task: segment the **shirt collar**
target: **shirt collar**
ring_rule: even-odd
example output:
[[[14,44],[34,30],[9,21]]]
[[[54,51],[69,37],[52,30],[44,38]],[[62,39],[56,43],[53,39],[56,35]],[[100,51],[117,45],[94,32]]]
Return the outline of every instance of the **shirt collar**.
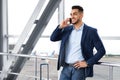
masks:
[[[79,28],[77,31],[82,30],[83,30],[84,24],[84,22]],[[73,25],[73,30],[76,30],[74,27]]]

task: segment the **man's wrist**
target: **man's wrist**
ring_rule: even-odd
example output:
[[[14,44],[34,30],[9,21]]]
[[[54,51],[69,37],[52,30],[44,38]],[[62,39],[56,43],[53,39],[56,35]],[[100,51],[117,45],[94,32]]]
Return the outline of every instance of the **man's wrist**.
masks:
[[[86,62],[88,68],[90,66],[89,63]]]

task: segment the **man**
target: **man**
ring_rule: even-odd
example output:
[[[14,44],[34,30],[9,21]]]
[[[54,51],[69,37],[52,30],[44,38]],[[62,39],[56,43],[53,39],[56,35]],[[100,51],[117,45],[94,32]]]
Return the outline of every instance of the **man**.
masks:
[[[63,20],[60,25],[57,26],[57,27],[54,31],[51,36],[51,41],[57,41],[61,40],[60,53],[59,52],[58,64],[58,69],[57,67],[58,71],[62,65],[63,68],[61,72],[60,79],[61,80],[85,80],[86,77],[92,77],[93,75],[93,65],[99,61],[105,54],[105,49],[101,40],[98,34],[96,29],[91,27],[87,25],[82,21],[84,10],[81,6],[75,5],[76,6],[72,6],[72,9],[70,14],[71,16],[71,18],[66,18],[68,19]],[[94,47],[97,51],[94,55],[93,51]],[[70,24],[70,19],[71,19],[71,23],[73,24]]]

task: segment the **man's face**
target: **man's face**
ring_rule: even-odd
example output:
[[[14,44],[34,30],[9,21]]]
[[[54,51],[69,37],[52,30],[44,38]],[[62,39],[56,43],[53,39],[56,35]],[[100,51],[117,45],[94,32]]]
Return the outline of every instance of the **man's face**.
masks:
[[[77,9],[72,9],[71,13],[70,13],[72,21],[72,24],[76,24],[82,21],[83,13],[84,12],[79,12],[79,10]]]

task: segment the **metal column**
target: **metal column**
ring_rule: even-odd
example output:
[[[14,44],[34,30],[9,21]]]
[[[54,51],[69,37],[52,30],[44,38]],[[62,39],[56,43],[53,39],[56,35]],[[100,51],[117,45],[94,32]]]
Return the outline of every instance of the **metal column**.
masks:
[[[47,5],[47,6],[41,16],[40,19],[39,19],[37,24],[29,38],[26,44],[25,45],[25,46],[22,51],[21,53],[24,54],[30,54],[31,53],[33,49],[40,37],[41,37],[42,33],[50,20],[50,19],[55,11],[57,7],[58,7],[61,0],[50,0],[48,4]],[[19,57],[16,62],[14,66],[11,71],[14,72],[19,73],[24,65],[24,63],[25,63],[27,59],[25,58]],[[17,76],[15,75],[9,74],[7,78],[5,79],[8,80],[16,80]]]
[[[58,24],[59,22],[60,24],[61,20],[62,22],[65,17],[65,9],[64,11],[65,7],[65,3],[64,0],[62,0],[59,6],[58,11]]]
[[[0,0],[0,52],[3,52],[3,33],[2,28],[3,30],[2,21],[2,0]],[[0,70],[2,70],[3,62],[3,58],[1,54],[0,56]]]
[[[8,38],[5,36],[8,35],[8,11],[7,13],[8,9],[8,5],[7,7],[8,3],[7,0],[0,0],[0,52],[6,52],[7,54],[8,50]],[[7,59],[6,55],[5,57],[1,56],[0,57],[0,70],[2,70],[3,65],[4,67],[5,62]]]

